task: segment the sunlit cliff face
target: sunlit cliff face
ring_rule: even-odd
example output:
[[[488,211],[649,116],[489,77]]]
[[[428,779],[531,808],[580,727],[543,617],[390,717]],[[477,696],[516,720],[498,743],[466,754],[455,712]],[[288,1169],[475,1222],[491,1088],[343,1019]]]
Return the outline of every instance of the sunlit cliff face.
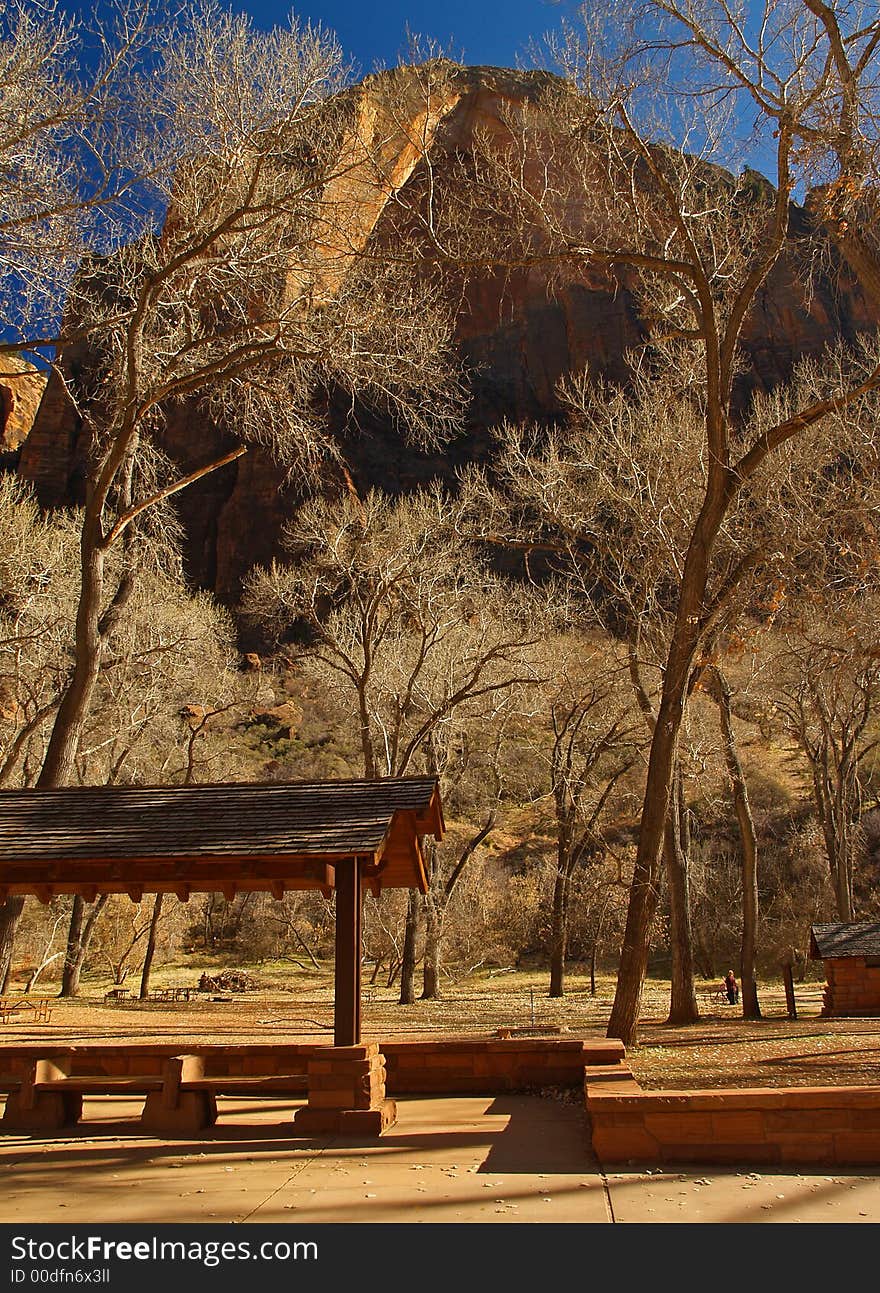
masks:
[[[11,356],[0,357],[0,450],[15,450],[24,442],[31,428],[46,385],[46,377],[24,361]]]
[[[450,190],[481,169],[476,154],[487,144],[500,150],[513,145],[512,128],[522,107],[559,82],[544,74],[440,64],[376,75],[345,95],[344,108],[334,120],[332,149],[324,136],[313,158],[298,140],[295,164],[319,167],[311,209],[314,218],[312,242],[299,242],[280,292],[317,311],[352,283],[365,256],[380,255],[405,232],[407,255],[422,258],[428,268],[441,262],[447,244],[464,246],[472,230],[454,228],[467,203],[456,204]],[[470,388],[467,431],[442,450],[418,451],[374,411],[326,396],[327,414],[341,442],[349,477],[359,491],[376,485],[394,492],[407,491],[438,477],[451,479],[459,465],[492,455],[491,428],[503,421],[550,420],[561,415],[555,388],[562,377],[585,370],[617,381],[626,379],[626,354],[643,336],[639,311],[623,275],[612,281],[585,262],[569,264],[552,279],[538,262],[491,269],[486,262],[459,273],[444,265],[459,355]],[[180,494],[178,504],[186,532],[188,570],[195,584],[211,588],[226,602],[236,602],[243,577],[254,563],[267,564],[278,551],[280,530],[300,495],[266,451],[253,446],[243,458]],[[877,325],[863,297],[847,277],[815,282],[808,298],[794,263],[782,258],[761,290],[742,335],[751,370],[746,379],[768,388],[787,377],[798,357],[817,354],[830,340]],[[43,505],[72,497],[81,468],[76,413],[51,383],[21,455],[21,473],[35,484]],[[192,404],[170,409],[164,436],[165,450],[185,468],[210,460],[224,440],[220,429]],[[579,188],[584,203],[580,218],[585,236],[590,219],[589,192],[581,175],[559,174],[570,162],[550,129],[535,134],[524,164],[535,169],[547,165],[549,181],[567,195]],[[328,466],[326,477],[311,484],[323,490],[347,489],[344,477]]]

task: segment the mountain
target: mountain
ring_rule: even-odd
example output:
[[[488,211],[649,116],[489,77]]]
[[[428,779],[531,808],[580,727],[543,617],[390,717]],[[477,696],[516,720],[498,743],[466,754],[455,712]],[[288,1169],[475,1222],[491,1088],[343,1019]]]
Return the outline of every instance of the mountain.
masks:
[[[470,278],[457,296],[456,342],[471,391],[466,431],[441,451],[420,452],[407,445],[393,428],[365,409],[331,409],[331,418],[343,445],[350,479],[359,491],[375,485],[397,493],[438,477],[451,478],[458,465],[492,456],[491,428],[502,420],[551,419],[558,412],[554,388],[564,374],[583,369],[622,381],[626,375],[625,352],[640,339],[640,323],[635,302],[627,290],[578,267],[551,289],[542,269],[530,266],[503,274],[488,271]],[[244,576],[254,563],[266,563],[278,552],[279,530],[299,497],[280,467],[261,448],[252,448],[234,463],[202,479],[177,497],[186,535],[186,560],[192,580],[233,604]],[[414,98],[413,118],[389,129],[382,81],[384,73],[363,83],[358,101],[358,131],[382,138],[383,162],[396,190],[419,182],[419,154],[407,137],[418,128],[428,135],[436,184],[467,157],[479,130],[503,137],[505,110],[537,95],[550,81],[546,74],[468,67],[452,73],[428,120]],[[787,376],[798,357],[816,354],[837,337],[850,338],[880,322],[844,270],[814,282],[808,295],[791,260],[780,260],[763,287],[742,334],[752,383],[769,388]],[[83,469],[79,419],[57,377],[52,377],[20,456],[20,473],[33,483],[44,506],[55,505],[81,497]],[[229,439],[193,405],[170,409],[163,445],[186,472],[217,456]],[[352,244],[357,247],[383,238],[387,194],[354,172],[336,181],[331,197],[350,213]],[[69,379],[92,360],[82,345],[63,357]],[[792,208],[792,225],[807,224],[807,211]],[[338,480],[321,482],[324,488],[346,488],[342,474]]]

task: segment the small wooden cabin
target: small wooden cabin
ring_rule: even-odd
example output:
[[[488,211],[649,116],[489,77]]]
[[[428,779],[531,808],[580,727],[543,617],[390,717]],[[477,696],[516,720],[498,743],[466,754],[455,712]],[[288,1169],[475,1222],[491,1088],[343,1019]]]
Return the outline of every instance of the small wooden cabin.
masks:
[[[828,1017],[880,1016],[880,921],[820,923],[811,927],[810,957],[824,961],[826,978],[821,1015]]]

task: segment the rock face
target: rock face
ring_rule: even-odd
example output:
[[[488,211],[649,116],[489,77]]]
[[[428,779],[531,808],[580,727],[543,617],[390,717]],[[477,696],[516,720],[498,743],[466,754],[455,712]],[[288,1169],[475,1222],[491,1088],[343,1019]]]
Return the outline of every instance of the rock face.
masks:
[[[0,451],[15,451],[21,446],[29,434],[46,387],[46,376],[31,365],[15,356],[10,355],[0,358]]]
[[[457,318],[457,343],[472,391],[466,432],[442,452],[421,453],[407,446],[392,429],[363,410],[340,410],[334,419],[351,478],[358,491],[376,485],[397,493],[439,477],[451,478],[460,464],[491,455],[491,428],[503,420],[551,419],[559,410],[553,388],[564,374],[584,369],[621,380],[625,375],[624,354],[640,337],[639,319],[631,296],[591,278],[589,271],[575,272],[551,292],[542,270],[531,268],[503,276],[486,273],[465,285]],[[252,448],[236,462],[201,480],[177,497],[186,533],[188,569],[195,584],[213,589],[224,602],[235,603],[250,566],[268,561],[278,552],[280,529],[298,500],[280,467],[260,448]],[[856,286],[842,277],[816,284],[808,300],[791,263],[782,262],[772,271],[742,338],[757,382],[768,387],[787,376],[798,357],[816,354],[834,337],[850,338],[878,323]],[[477,129],[500,133],[506,103],[527,100],[547,78],[488,68],[468,68],[455,74],[429,114],[417,108],[394,150],[387,141],[386,122],[368,82],[361,99],[359,130],[383,139],[387,182],[398,191],[417,175],[418,155],[407,141],[424,133],[431,141],[441,182],[445,157],[466,155]],[[78,419],[59,381],[53,376],[21,456],[21,473],[35,483],[41,502],[50,506],[80,496],[82,476]],[[164,446],[186,471],[220,454],[229,442],[192,406],[171,410]],[[347,189],[332,196],[348,210],[354,250],[371,237],[381,239],[388,192],[353,164]],[[338,256],[328,258],[323,280],[328,291],[345,267]],[[84,352],[66,355],[69,372],[90,361]],[[324,488],[345,487],[341,478],[322,482]]]

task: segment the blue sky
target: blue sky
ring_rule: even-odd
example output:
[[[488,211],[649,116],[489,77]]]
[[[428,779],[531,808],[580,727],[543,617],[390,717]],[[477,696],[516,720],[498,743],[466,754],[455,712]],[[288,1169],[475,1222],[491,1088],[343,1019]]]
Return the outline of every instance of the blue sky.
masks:
[[[533,67],[534,59],[529,59],[529,44],[540,46],[546,34],[559,31],[566,18],[577,28],[582,0],[376,0],[372,5],[359,0],[219,0],[220,6],[249,14],[257,27],[285,26],[292,11],[301,21],[311,21],[333,31],[356,78],[368,74],[380,66],[392,66],[407,58],[408,34],[435,42],[450,58],[471,65],[517,66],[518,61]],[[68,12],[91,16],[108,6],[108,0],[60,0]],[[170,14],[178,8],[177,0],[153,0],[161,14],[165,6]],[[752,164],[766,170],[762,149],[752,157]],[[748,9],[757,8],[757,0],[747,0]],[[750,134],[748,124],[744,121],[742,134]],[[739,164],[731,154],[730,164],[736,168]]]
[[[363,74],[372,71],[376,64],[394,64],[407,47],[407,31],[437,40],[449,55],[468,64],[514,66],[531,39],[539,39],[547,32],[558,27],[564,16],[574,17],[578,6],[571,0],[391,0],[376,0],[373,4],[344,0],[304,0],[291,6],[289,0],[233,0],[234,9],[248,12],[260,27],[284,23],[292,6],[298,17],[321,23],[335,32],[347,56],[355,60]]]

